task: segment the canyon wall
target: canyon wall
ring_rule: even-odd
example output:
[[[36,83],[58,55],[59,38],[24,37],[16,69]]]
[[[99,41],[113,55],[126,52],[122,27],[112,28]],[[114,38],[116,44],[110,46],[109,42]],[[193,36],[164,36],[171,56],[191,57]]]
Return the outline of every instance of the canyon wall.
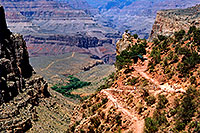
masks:
[[[47,84],[42,77],[36,74],[32,67],[29,63],[29,58],[27,49],[26,44],[21,35],[11,33],[7,28],[5,17],[4,10],[2,6],[0,6],[0,132],[23,132],[27,130],[31,127],[31,120],[34,119],[35,113],[35,107],[38,103],[38,99],[49,96],[47,89]]]
[[[157,16],[150,35],[149,40],[154,40],[152,39],[157,38],[158,35],[162,35],[169,36],[176,32],[181,30],[182,29],[186,31],[188,31],[191,26],[193,26],[200,27],[200,22],[199,17],[200,19],[200,13],[199,8],[200,10],[200,5],[196,5],[196,6],[190,8],[182,9],[166,10],[158,11]]]
[[[27,43],[28,49],[30,56],[51,55],[61,54],[71,52],[86,53],[91,55],[95,55],[104,60],[108,60],[103,57],[112,57],[112,60],[115,60],[115,49],[113,46],[119,36],[119,33],[112,29],[98,24],[91,14],[95,10],[88,6],[86,8],[86,3],[79,1],[64,1],[42,0],[19,0],[15,1],[9,0],[0,0],[1,4],[5,7],[8,26],[13,32],[22,34]],[[102,46],[110,53],[101,52]],[[90,50],[90,48],[95,48],[98,50]],[[107,63],[114,63],[113,61]],[[52,49],[57,48],[54,50]]]

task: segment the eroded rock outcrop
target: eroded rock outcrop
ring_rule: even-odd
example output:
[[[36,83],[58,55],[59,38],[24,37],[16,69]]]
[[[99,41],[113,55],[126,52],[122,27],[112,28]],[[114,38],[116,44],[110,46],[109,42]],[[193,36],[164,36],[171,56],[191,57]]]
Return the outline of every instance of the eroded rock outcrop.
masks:
[[[133,45],[137,42],[137,38],[136,40],[132,35],[131,37],[131,34],[125,32],[122,36],[122,40],[121,38],[116,44],[116,54],[119,55],[120,55],[121,52],[125,50],[132,45]]]
[[[0,64],[0,132],[15,132],[24,131],[28,130],[31,126],[31,121],[35,116],[34,106],[38,104],[38,98],[43,97],[47,97],[49,94],[47,90],[47,84],[41,76],[36,75],[32,67],[29,63],[29,58],[25,41],[24,41],[22,36],[18,34],[12,34],[8,28],[6,24],[4,11],[2,6],[0,6]]]
[[[162,35],[169,36],[176,32],[181,30],[182,29],[186,31],[188,31],[191,26],[193,26],[200,27],[200,20],[199,22],[200,14],[200,5],[196,5],[196,6],[189,8],[184,9],[166,10],[159,11],[158,10],[157,15],[154,25],[153,25],[149,40],[154,40],[152,39],[157,38],[158,35]]]

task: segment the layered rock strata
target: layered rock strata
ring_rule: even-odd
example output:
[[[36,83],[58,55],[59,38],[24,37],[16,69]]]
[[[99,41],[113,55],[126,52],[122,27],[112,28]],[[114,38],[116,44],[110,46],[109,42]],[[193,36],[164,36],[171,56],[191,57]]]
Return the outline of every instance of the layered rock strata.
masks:
[[[25,41],[24,41],[22,36],[18,34],[12,34],[8,28],[7,28],[4,11],[2,6],[0,6],[0,40],[1,38],[0,45],[0,132],[22,132],[28,130],[31,126],[32,120],[35,119],[35,107],[38,103],[38,99],[42,97],[46,97],[49,95],[47,89],[47,84],[41,76],[36,75],[32,67],[29,63],[29,58]]]
[[[113,46],[116,40],[119,36],[119,33],[112,29],[101,25],[96,22],[93,17],[86,8],[82,9],[87,2],[75,1],[65,1],[43,0],[6,0],[0,0],[1,4],[5,7],[8,26],[11,30],[17,33],[23,34],[25,39],[27,43],[28,50],[31,56],[49,55],[54,54],[52,55],[62,54],[70,52],[87,53],[98,56],[103,60],[108,60],[103,57],[113,58],[109,60],[115,59],[115,49]],[[101,47],[105,47],[108,52],[105,53],[101,51]],[[89,50],[89,48],[95,48],[98,50]],[[89,10],[90,8],[88,5],[87,7]],[[113,63],[112,61],[108,63]]]
[[[186,31],[188,31],[191,26],[193,26],[200,27],[200,20],[199,22],[200,14],[200,5],[196,5],[196,6],[189,8],[184,9],[166,10],[159,11],[157,12],[157,16],[150,35],[149,40],[153,40],[155,37],[156,39],[158,35],[160,35],[170,36],[174,33],[181,30],[182,29]]]

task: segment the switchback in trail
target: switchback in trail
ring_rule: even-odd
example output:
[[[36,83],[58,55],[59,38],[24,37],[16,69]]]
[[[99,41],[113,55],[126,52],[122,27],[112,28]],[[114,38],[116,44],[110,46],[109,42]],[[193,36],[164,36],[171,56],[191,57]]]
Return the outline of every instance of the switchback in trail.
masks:
[[[134,111],[130,111],[126,108],[122,106],[124,105],[121,105],[118,99],[114,98],[114,96],[110,93],[108,92],[109,90],[102,90],[101,93],[104,93],[108,98],[113,103],[115,107],[125,115],[128,116],[128,117],[131,122],[130,130],[133,131],[135,132],[133,133],[143,133],[144,127],[144,120],[141,120],[136,117],[136,112]],[[113,89],[109,89],[111,90]]]

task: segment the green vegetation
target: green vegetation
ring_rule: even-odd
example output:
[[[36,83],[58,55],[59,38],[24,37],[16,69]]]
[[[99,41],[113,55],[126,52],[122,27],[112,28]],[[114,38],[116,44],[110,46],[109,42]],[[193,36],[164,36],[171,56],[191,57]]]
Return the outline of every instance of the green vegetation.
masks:
[[[92,117],[94,118],[90,118],[91,123],[93,123],[95,128],[98,128],[101,123],[100,119],[97,117]]]
[[[167,37],[162,35],[158,35],[158,39],[161,41],[168,39],[167,38]]]
[[[145,133],[156,133],[154,132],[158,131],[158,129],[157,125],[158,125],[157,121],[156,121],[153,119],[149,117],[145,119]]]
[[[118,126],[122,124],[122,118],[121,120],[122,117],[120,113],[115,116],[115,120]]]
[[[71,94],[71,92],[75,89],[81,88],[85,86],[88,86],[92,83],[88,82],[80,81],[81,80],[77,78],[72,76],[68,76],[68,81],[70,82],[65,85],[55,85],[52,87],[51,88],[56,91],[67,97],[75,99],[81,99],[80,95]]]
[[[97,90],[97,92],[98,92],[104,89],[110,88],[113,84],[114,82],[117,78],[116,74],[117,76],[117,74],[113,72],[112,74],[107,77],[109,78],[106,78],[104,84],[100,86]]]
[[[127,82],[129,85],[134,85],[140,81],[138,79],[140,78],[136,77],[132,77],[134,78],[129,78]]]
[[[132,64],[134,60],[134,63],[137,63],[138,59],[139,58],[143,60],[143,57],[142,56],[146,54],[146,50],[145,49],[147,45],[146,41],[145,41],[143,42],[142,42],[138,44],[134,45],[131,47],[123,51],[122,51],[120,55],[116,56],[116,61],[115,65],[117,68],[119,70],[126,67],[128,68],[128,66]]]
[[[176,109],[177,109],[176,119],[175,128],[176,130],[180,131],[184,130],[186,125],[189,124],[192,119],[192,116],[193,118],[195,112],[197,111],[197,107],[199,107],[200,101],[199,96],[200,98],[200,92],[195,89],[191,87],[186,91],[186,93],[183,97],[180,104],[179,105]]]
[[[160,35],[158,35],[158,39],[154,39],[153,44],[154,42],[153,47],[150,56],[153,59],[149,62],[148,67],[151,73],[152,72],[153,72],[156,65],[162,65],[165,74],[169,74],[168,77],[172,79],[173,73],[170,69],[171,69],[170,66],[175,66],[175,70],[179,71],[179,76],[182,77],[187,77],[187,76],[191,70],[195,68],[197,64],[200,64],[200,55],[198,54],[200,46],[200,30],[193,26],[194,27],[190,27],[190,29],[187,34],[186,34],[184,30],[180,30],[179,32],[175,32],[173,37],[167,37]]]
[[[169,102],[168,101],[165,95],[160,95],[159,94],[158,99],[157,109],[162,109],[166,107],[165,105]]]
[[[175,98],[173,108],[169,109],[165,106],[168,102],[167,98],[163,95],[159,95],[156,109],[153,114],[153,118],[147,117],[145,120],[145,132],[148,133],[153,133],[159,131],[165,132],[162,130],[165,129],[171,125],[172,128],[170,130],[173,132],[180,132],[185,130],[186,129],[190,132],[199,132],[200,130],[200,124],[199,120],[200,116],[200,90],[198,90],[193,87],[189,87],[187,91],[179,98],[181,99]],[[171,122],[170,124],[166,118],[170,118]]]
[[[174,33],[176,41],[181,41],[179,40],[183,39],[184,35],[185,35],[185,31],[183,30],[178,31],[180,32],[175,32],[175,35]]]
[[[138,39],[138,35],[136,34],[135,34],[132,36],[136,39]]]
[[[168,125],[167,117],[166,119],[165,113],[161,113],[160,111],[156,110],[153,115],[153,118],[147,117],[145,120],[145,132],[148,133],[154,133],[158,131],[159,127],[163,126],[164,125],[168,126],[166,125]]]
[[[144,99],[145,101],[146,103],[147,101],[147,105],[150,106],[154,104],[156,100],[157,99],[153,96],[149,96]]]

